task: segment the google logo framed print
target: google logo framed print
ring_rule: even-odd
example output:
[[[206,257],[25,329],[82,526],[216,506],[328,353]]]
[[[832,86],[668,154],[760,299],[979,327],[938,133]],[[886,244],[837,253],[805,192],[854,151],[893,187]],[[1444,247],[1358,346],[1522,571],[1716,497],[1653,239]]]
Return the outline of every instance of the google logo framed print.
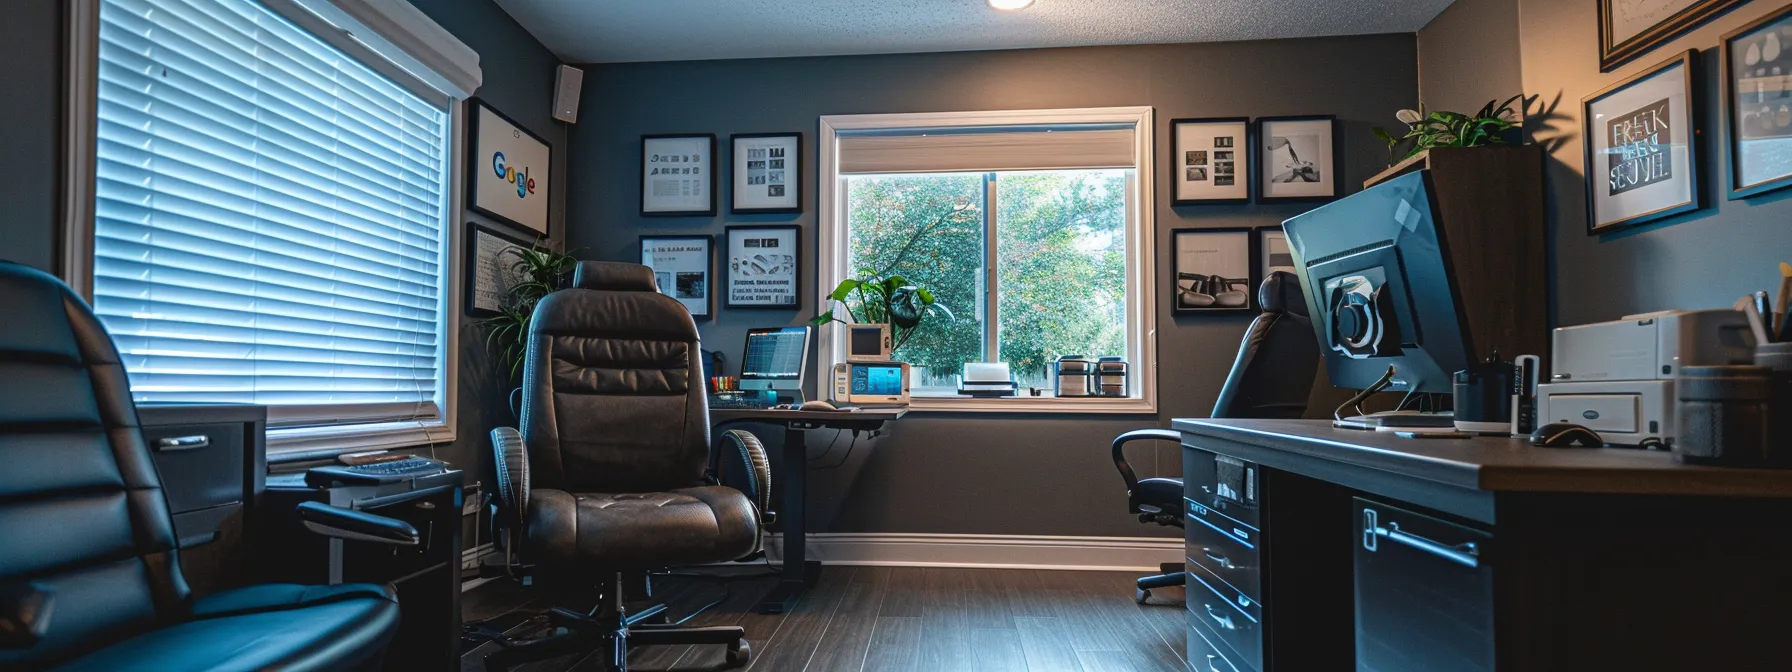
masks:
[[[469,208],[481,214],[545,237],[549,235],[549,199],[552,147],[546,140],[525,129],[518,123],[475,98],[469,101],[469,134],[470,142],[467,191]]]

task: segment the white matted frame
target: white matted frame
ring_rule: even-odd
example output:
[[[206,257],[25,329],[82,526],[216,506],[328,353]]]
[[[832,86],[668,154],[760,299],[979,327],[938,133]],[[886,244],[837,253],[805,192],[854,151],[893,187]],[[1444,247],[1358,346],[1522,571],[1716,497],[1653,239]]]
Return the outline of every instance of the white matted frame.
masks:
[[[839,172],[841,134],[933,128],[1002,128],[1089,125],[1123,125],[1133,129],[1133,175],[1128,181],[1126,301],[1127,346],[1136,394],[1125,398],[1046,398],[1020,397],[989,399],[913,397],[912,410],[961,412],[1156,413],[1156,367],[1155,234],[1154,109],[1147,106],[1127,107],[821,116],[818,125],[818,286],[826,292],[848,276],[849,256],[841,223],[846,221],[845,179]],[[820,327],[819,370],[830,370],[833,364],[845,361],[845,331],[832,324]]]

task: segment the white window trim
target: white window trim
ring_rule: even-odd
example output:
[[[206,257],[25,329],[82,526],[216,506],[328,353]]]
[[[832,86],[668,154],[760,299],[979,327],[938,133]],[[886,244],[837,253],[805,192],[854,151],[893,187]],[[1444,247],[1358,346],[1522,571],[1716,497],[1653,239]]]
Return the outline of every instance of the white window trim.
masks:
[[[265,5],[357,58],[374,59],[383,56],[374,47],[434,44],[433,51],[419,57],[409,53],[392,56],[397,65],[370,60],[365,63],[427,99],[440,101],[448,112],[450,145],[442,231],[443,271],[438,339],[441,344],[442,374],[437,380],[438,415],[430,420],[268,429],[266,443],[269,454],[324,451],[343,452],[414,447],[455,441],[457,434],[460,307],[462,299],[464,202],[465,100],[481,83],[478,55],[407,2],[380,0],[339,0],[342,14],[322,16],[320,0],[273,0]],[[85,302],[92,303],[97,155],[97,103],[100,0],[70,0],[68,11],[67,99],[64,126],[65,171],[60,276]],[[326,22],[346,15],[370,22],[388,38],[364,37]],[[417,63],[445,69],[439,76],[418,77]]]
[[[838,144],[840,132],[913,128],[1127,123],[1134,127],[1136,169],[1132,204],[1127,216],[1128,318],[1140,327],[1127,333],[1128,351],[1136,354],[1130,365],[1139,396],[1127,398],[1049,398],[1019,397],[992,399],[912,397],[911,411],[974,412],[1030,412],[1116,414],[1156,413],[1157,409],[1156,362],[1156,338],[1154,188],[1154,109],[1147,106],[1100,108],[821,116],[819,125],[818,280],[821,292],[828,292],[849,274],[845,237],[838,235],[838,223],[846,221],[845,177],[838,174]],[[831,324],[820,327],[822,371],[831,371],[833,364],[845,361],[844,331]]]

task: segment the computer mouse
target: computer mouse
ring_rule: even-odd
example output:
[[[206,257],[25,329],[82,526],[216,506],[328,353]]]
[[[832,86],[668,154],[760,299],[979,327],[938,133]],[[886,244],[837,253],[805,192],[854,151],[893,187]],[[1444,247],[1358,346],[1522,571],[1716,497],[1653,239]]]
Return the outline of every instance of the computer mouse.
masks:
[[[1570,423],[1550,423],[1538,428],[1531,436],[1530,441],[1533,445],[1554,448],[1583,447],[1596,448],[1605,446],[1603,439],[1595,432],[1583,426]]]
[[[801,405],[799,410],[806,411],[834,411],[838,410],[836,406],[830,402],[825,400],[810,400],[805,402]]]

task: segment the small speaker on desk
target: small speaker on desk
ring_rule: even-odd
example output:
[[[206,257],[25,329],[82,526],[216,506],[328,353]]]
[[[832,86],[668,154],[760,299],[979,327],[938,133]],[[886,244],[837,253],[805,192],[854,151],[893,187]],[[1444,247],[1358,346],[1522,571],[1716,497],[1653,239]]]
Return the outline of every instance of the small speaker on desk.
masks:
[[[557,69],[553,114],[553,118],[569,123],[576,123],[583,77],[582,70],[561,64]]]

